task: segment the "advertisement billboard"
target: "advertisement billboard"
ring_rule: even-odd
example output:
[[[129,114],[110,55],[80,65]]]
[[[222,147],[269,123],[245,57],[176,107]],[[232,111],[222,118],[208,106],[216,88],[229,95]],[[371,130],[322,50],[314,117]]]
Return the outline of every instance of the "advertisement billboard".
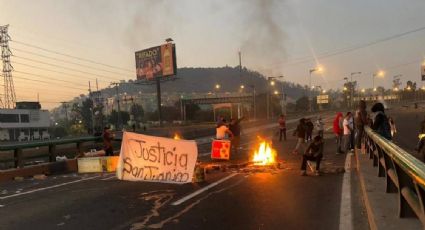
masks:
[[[176,65],[175,44],[168,43],[160,46],[152,47],[144,50],[138,51],[135,53],[137,80],[152,80],[158,77],[163,77],[175,75],[177,70]]]

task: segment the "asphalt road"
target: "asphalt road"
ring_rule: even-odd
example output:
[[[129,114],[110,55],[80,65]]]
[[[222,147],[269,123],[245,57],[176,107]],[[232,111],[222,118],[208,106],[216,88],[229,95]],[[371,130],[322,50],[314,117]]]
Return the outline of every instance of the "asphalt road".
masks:
[[[418,136],[420,129],[420,123],[424,120],[425,116],[425,109],[423,108],[418,109],[408,108],[400,108],[392,110],[387,112],[388,115],[393,117],[396,123],[397,131],[393,141],[399,146],[418,158],[423,160],[423,156],[419,156],[415,149],[418,142]]]
[[[181,185],[119,181],[113,174],[73,174],[50,176],[43,180],[29,179],[0,183],[0,229],[137,229],[153,228],[176,229],[331,229],[368,229],[367,221],[359,192],[356,174],[352,171],[344,172],[346,159],[351,160],[351,156],[335,155],[334,142],[330,133],[326,135],[326,147],[321,176],[300,176],[300,155],[294,155],[290,153],[295,144],[295,140],[290,134],[287,142],[277,142],[275,134],[276,128],[264,127],[247,133],[242,139],[243,151],[235,160],[246,159],[256,141],[256,134],[273,139],[273,145],[279,153],[279,159],[282,163],[280,168],[260,167],[248,167],[223,171],[213,171],[207,174],[207,182]],[[207,150],[208,143],[203,143],[199,151]],[[294,123],[289,125],[289,130],[295,127]],[[354,168],[354,161],[347,169]],[[207,160],[206,154],[202,159]],[[191,198],[194,193],[199,193]]]

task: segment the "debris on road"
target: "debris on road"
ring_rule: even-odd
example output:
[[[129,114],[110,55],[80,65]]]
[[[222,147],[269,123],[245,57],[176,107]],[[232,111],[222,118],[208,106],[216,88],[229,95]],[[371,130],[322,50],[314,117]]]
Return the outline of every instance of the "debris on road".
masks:
[[[39,180],[44,180],[48,177],[44,174],[37,174],[33,176],[34,179]]]
[[[24,179],[24,177],[18,176],[13,178],[15,179],[13,180],[18,181],[23,181]]]

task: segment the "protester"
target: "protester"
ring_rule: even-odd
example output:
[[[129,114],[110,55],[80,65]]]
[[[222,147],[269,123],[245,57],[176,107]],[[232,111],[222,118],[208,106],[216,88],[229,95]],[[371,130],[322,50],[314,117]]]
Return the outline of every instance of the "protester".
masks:
[[[390,125],[391,133],[391,137],[394,137],[397,132],[397,130],[395,122],[393,118],[392,117],[388,117],[388,120]]]
[[[294,154],[298,154],[301,148],[303,148],[303,146],[305,141],[306,133],[306,129],[305,118],[303,118],[299,120],[299,123],[296,129],[293,134],[293,136],[297,136],[297,143],[295,148],[293,151]]]
[[[343,125],[342,127],[343,121],[343,114],[340,112],[338,112],[333,122],[333,131],[336,137],[336,139],[337,149],[336,154],[340,154],[343,153],[342,150],[342,145],[343,129]]]
[[[216,123],[216,127],[218,127],[226,123],[225,120],[226,119],[222,116],[218,116],[217,119]]]
[[[316,163],[316,168],[315,173],[318,177],[320,174],[320,163],[323,157],[323,149],[324,145],[321,136],[316,136],[313,141],[308,147],[303,155],[303,158],[301,168],[301,175],[304,176],[306,175],[306,171],[307,161],[315,161]]]
[[[219,124],[218,125],[216,129],[216,139],[222,140],[227,139],[231,139],[233,137],[233,133],[231,132],[226,124],[226,120],[223,118],[222,122]],[[227,134],[227,138],[226,136]]]
[[[312,135],[314,127],[314,125],[312,121],[310,120],[312,119],[307,119],[306,122],[306,128],[307,126],[306,133],[306,141],[311,141],[312,139]]]
[[[104,146],[105,155],[108,156],[113,156],[113,147],[112,143],[113,137],[112,133],[110,132],[110,128],[108,127],[104,127],[102,135]]]
[[[318,132],[318,135],[323,138],[324,132],[324,123],[321,117],[319,116],[316,122],[316,128]]]
[[[425,134],[420,134],[419,137],[419,141],[416,149],[419,155],[421,155],[423,159],[423,162],[425,162]]]
[[[351,112],[347,112],[347,113],[343,121],[343,140],[344,146],[343,151],[344,153],[348,153],[350,149],[351,141],[351,135],[353,131],[352,114]]]
[[[363,99],[359,102],[359,106],[357,111],[356,112],[355,120],[356,136],[356,148],[361,149],[361,144],[364,134],[364,128],[367,124],[368,126],[368,115],[366,109],[366,103]]]
[[[374,130],[383,137],[389,140],[392,140],[391,132],[391,128],[387,117],[384,111],[384,105],[381,103],[376,103],[371,109],[371,111],[375,114],[371,128]]]
[[[349,149],[352,151],[354,151],[355,145],[355,140],[354,123],[354,116],[350,111],[351,117],[350,115],[349,123],[351,124],[352,130],[350,134],[350,142]]]
[[[281,114],[283,115],[280,115],[280,117],[278,121],[279,125],[279,141],[282,141],[282,135],[283,137],[283,138],[286,142],[287,137],[286,136],[286,119],[285,115]]]
[[[234,153],[237,154],[240,144],[240,137],[241,131],[240,122],[245,118],[243,117],[242,117],[238,119],[231,118],[231,121],[229,125],[229,129],[233,135],[233,137],[231,140],[231,148],[232,148]]]

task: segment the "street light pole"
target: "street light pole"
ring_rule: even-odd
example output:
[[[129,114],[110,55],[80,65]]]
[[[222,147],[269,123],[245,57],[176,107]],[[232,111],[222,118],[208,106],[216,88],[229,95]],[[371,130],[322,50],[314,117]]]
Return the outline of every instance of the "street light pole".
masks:
[[[317,71],[320,72],[322,71],[322,68],[321,67],[317,67],[317,68],[310,69],[309,72],[309,110],[311,113],[313,109],[312,108],[312,73]]]

